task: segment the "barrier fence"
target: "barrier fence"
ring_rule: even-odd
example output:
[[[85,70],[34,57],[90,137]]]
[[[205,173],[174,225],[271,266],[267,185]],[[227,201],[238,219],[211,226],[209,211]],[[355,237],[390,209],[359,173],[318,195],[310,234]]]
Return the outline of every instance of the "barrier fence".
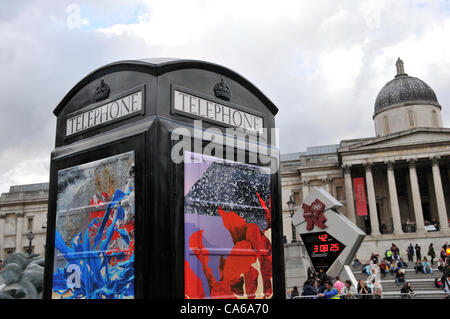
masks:
[[[344,295],[339,295],[340,299],[385,299],[386,296],[390,299],[415,299],[415,298],[419,299],[428,295],[442,295],[438,298],[444,298],[448,295],[443,291],[423,291],[416,293],[411,293],[389,292],[385,292],[380,295],[372,293],[370,294],[354,294],[348,297]],[[317,295],[308,295],[306,296],[296,296],[291,299],[328,299]]]

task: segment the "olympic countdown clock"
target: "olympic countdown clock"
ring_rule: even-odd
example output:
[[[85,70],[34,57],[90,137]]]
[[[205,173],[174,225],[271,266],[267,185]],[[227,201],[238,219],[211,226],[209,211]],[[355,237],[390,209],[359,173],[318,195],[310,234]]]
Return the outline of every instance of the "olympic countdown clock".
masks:
[[[309,233],[301,234],[301,237],[310,258],[316,270],[322,269],[326,272],[346,246],[339,241],[335,238],[326,232],[321,232],[317,233]]]
[[[360,246],[366,234],[337,210],[343,205],[322,188],[312,187],[311,191],[300,206],[298,210],[293,217],[293,223],[303,242],[307,253],[312,265],[316,271],[323,269],[328,275],[332,277],[340,275],[345,265],[349,264]]]

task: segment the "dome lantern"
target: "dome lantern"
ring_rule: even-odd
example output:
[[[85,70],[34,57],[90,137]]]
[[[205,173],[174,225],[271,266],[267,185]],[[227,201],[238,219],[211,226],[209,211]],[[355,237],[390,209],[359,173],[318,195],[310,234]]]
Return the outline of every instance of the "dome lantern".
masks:
[[[405,76],[409,75],[405,73],[404,69],[404,65],[403,61],[399,57],[396,63],[397,73],[398,74],[394,77]]]

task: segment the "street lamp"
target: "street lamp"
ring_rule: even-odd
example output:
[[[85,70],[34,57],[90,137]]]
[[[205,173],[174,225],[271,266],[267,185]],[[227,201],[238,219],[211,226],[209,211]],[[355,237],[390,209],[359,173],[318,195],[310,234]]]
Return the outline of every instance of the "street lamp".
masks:
[[[293,222],[294,208],[295,204],[296,204],[294,195],[290,195],[290,198],[287,204],[289,208],[291,218],[292,236],[292,242],[296,242],[296,233],[295,228]]]
[[[26,236],[29,241],[29,255],[31,255],[32,249],[32,240],[33,240],[35,236],[31,229],[30,229],[28,233],[27,232]]]

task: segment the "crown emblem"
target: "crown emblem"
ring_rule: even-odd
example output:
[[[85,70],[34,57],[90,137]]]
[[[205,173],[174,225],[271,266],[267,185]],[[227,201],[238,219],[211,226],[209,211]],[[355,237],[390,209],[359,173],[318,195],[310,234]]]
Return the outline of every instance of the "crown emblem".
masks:
[[[223,78],[222,77],[221,81],[216,83],[214,87],[214,93],[216,97],[224,100],[229,101],[231,98],[231,90],[228,85],[224,82]]]
[[[110,88],[108,84],[105,83],[103,79],[102,78],[100,85],[96,88],[95,93],[95,101],[97,102],[105,99],[108,98],[110,92]]]

